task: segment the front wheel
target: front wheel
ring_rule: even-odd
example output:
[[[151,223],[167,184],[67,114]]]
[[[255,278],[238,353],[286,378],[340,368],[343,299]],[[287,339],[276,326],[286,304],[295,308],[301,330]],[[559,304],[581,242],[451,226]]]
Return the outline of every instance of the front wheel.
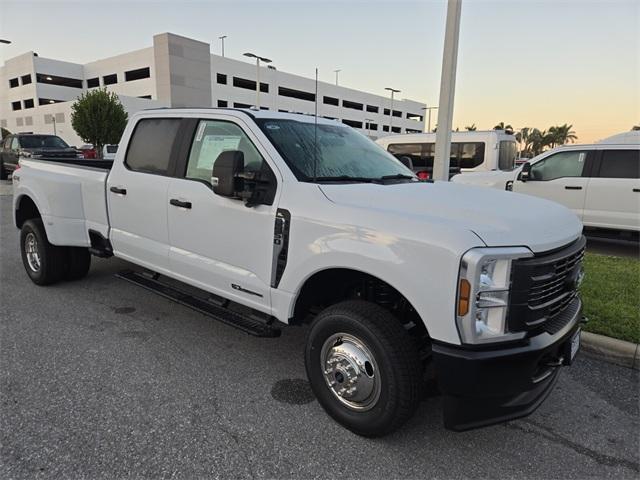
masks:
[[[306,371],[312,388],[319,402],[328,414],[345,427],[357,434],[365,436],[381,436],[396,430],[412,416],[419,403],[421,383],[421,364],[416,346],[405,330],[389,311],[375,304],[362,301],[346,301],[325,309],[314,321],[308,333],[305,352]]]
[[[6,180],[8,177],[8,173],[6,169],[4,167],[4,163],[0,161],[0,180]]]

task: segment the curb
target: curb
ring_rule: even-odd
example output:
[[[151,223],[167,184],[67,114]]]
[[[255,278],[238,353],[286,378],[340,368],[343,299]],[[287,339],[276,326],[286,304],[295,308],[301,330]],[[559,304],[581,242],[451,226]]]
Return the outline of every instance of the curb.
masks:
[[[588,332],[582,331],[581,338],[582,350],[598,357],[604,361],[640,371],[640,345],[630,342]]]

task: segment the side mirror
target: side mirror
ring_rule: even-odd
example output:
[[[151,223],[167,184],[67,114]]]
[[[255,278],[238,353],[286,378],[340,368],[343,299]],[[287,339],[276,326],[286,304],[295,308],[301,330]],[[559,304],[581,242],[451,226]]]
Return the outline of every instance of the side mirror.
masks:
[[[525,182],[531,179],[531,165],[529,162],[525,162],[527,163],[523,164],[522,169],[518,177],[519,181]]]
[[[413,171],[413,163],[411,158],[407,156],[399,156],[398,159],[402,164],[408,168]]]
[[[244,170],[244,154],[240,151],[233,150],[222,152],[215,161],[213,167],[211,181],[213,188],[215,194],[226,197],[235,198],[239,198],[239,194],[244,191],[244,179],[240,177]]]

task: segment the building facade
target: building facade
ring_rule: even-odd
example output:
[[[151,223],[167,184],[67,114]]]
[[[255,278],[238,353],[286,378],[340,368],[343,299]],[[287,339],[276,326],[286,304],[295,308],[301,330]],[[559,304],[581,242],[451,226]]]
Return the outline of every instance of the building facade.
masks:
[[[74,146],[82,143],[70,126],[71,105],[80,94],[93,88],[103,87],[117,94],[128,112],[164,106],[175,107],[207,107],[254,108],[258,100],[262,109],[311,114],[317,109],[318,115],[338,120],[374,138],[391,133],[416,133],[424,131],[424,103],[395,98],[392,107],[390,98],[323,82],[316,83],[314,79],[288,73],[266,66],[260,66],[260,97],[256,99],[257,66],[253,63],[210,54],[210,44],[169,33],[154,35],[153,46],[82,65],[64,61],[42,58],[31,52],[7,60],[0,70],[0,125],[12,132],[56,133]]]

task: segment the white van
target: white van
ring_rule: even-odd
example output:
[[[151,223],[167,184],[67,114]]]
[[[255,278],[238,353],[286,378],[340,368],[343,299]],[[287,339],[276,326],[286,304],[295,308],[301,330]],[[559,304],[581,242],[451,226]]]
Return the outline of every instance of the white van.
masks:
[[[505,171],[514,169],[517,155],[517,148],[515,136],[502,130],[452,132],[450,167],[461,172],[482,172],[498,170]],[[434,158],[436,133],[420,133],[416,134],[390,135],[381,138],[375,141],[389,152],[398,158],[407,157],[411,160],[413,169],[422,180],[431,178]]]

